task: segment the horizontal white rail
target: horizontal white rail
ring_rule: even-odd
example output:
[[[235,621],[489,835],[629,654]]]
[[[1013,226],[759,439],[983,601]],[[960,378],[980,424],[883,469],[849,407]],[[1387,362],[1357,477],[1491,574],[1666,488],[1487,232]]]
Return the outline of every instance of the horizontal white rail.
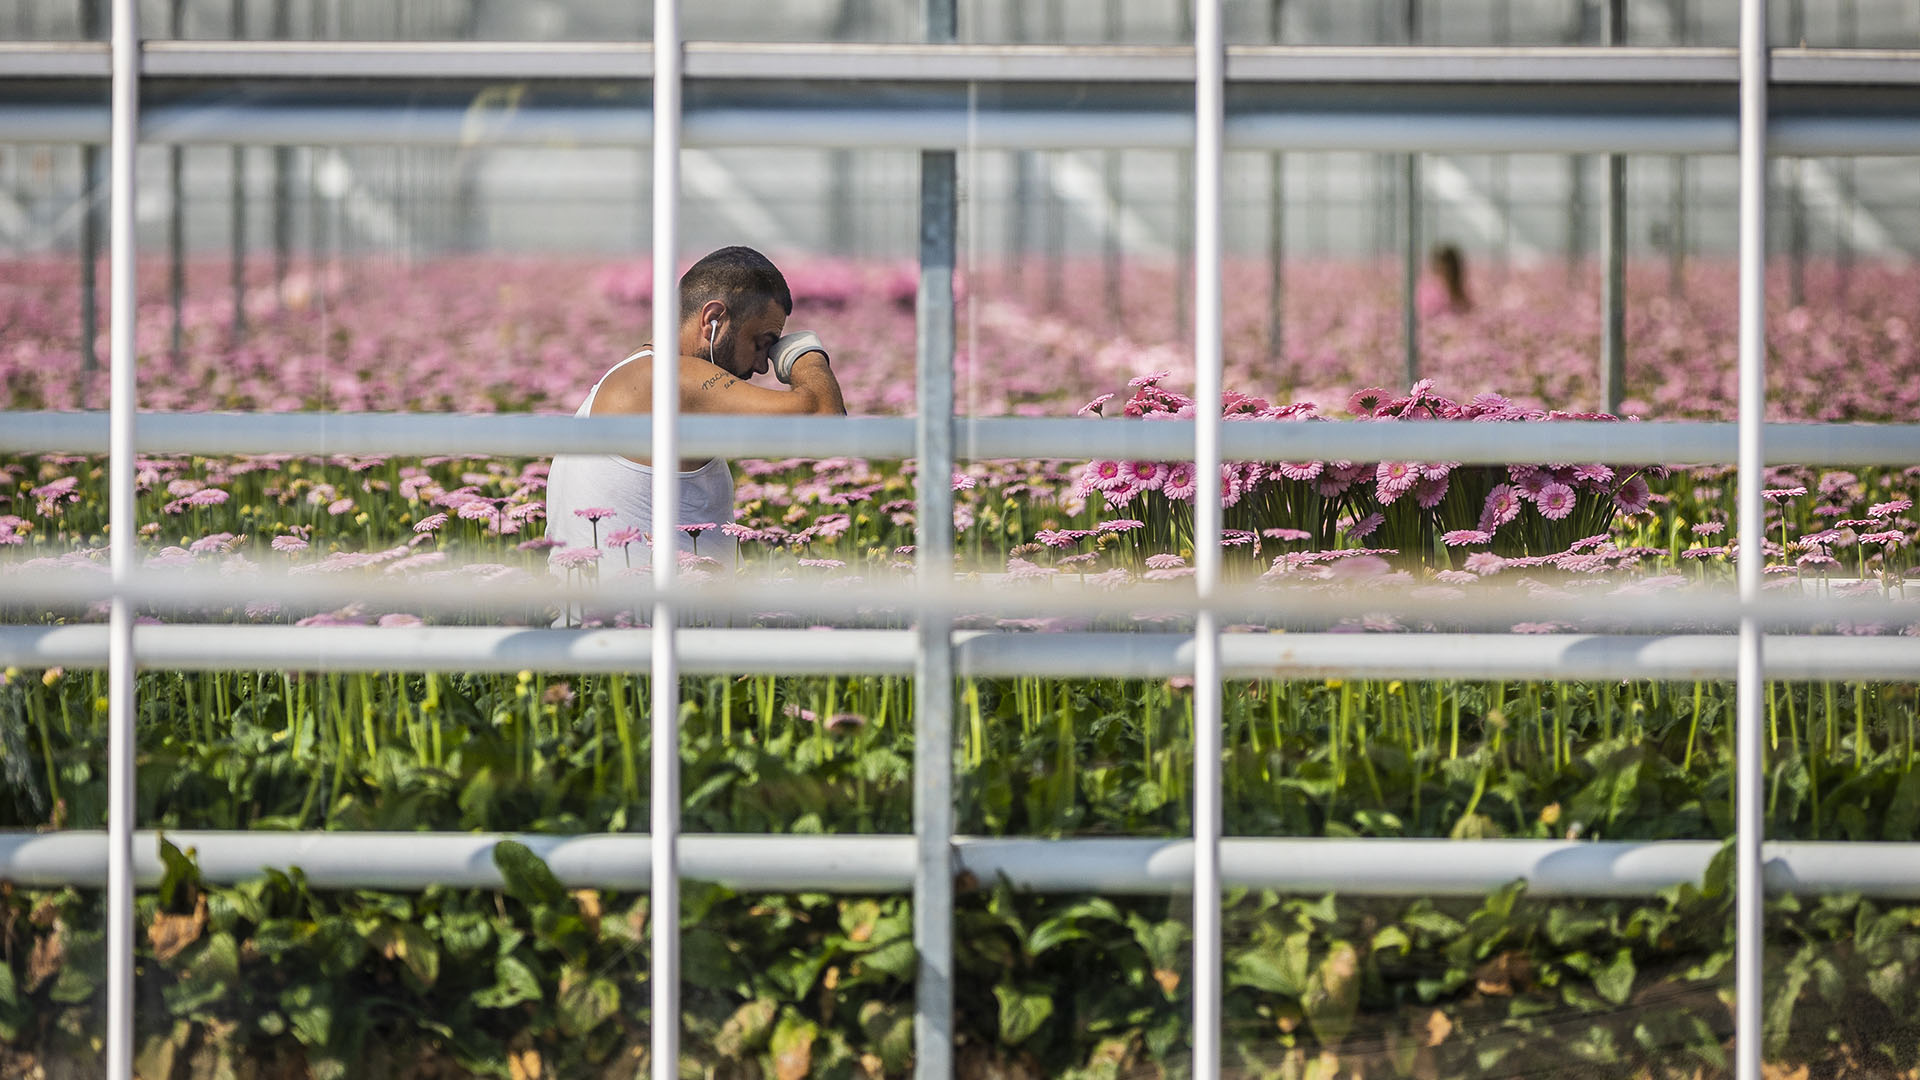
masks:
[[[1367,101],[1372,110],[1300,107],[1230,114],[1224,128],[1229,151],[1310,151],[1484,153],[1733,154],[1737,149],[1738,122],[1730,115],[1645,113],[1631,110],[1498,111],[1464,105],[1454,109]],[[916,111],[821,104],[791,98],[767,104],[689,108],[683,124],[683,146],[946,150],[1187,149],[1194,143],[1191,117],[1153,109],[927,107]],[[405,108],[355,104],[304,105],[251,100],[245,103],[153,104],[142,110],[140,141],[147,145],[297,145],[437,147],[516,146],[635,148],[651,140],[646,110],[614,105],[529,104],[478,122],[468,106],[408,102]],[[1768,153],[1778,156],[1879,156],[1920,154],[1920,118],[1901,115],[1789,115],[1773,123]],[[108,136],[108,113],[104,105],[18,104],[0,112],[0,142],[100,143]]]
[[[1737,639],[1729,635],[1277,634],[1223,634],[1223,676],[1238,680],[1336,677],[1425,679],[1718,680],[1734,676]],[[148,625],[135,629],[135,648],[140,666],[155,670],[227,670],[515,672],[522,670],[607,673],[643,671],[651,658],[652,632],[646,629],[562,630],[481,627],[374,628],[226,625]],[[1174,633],[1017,633],[960,630],[953,635],[957,674],[977,677],[1168,678],[1193,672],[1193,637]],[[677,638],[681,667],[689,674],[911,675],[917,638],[908,630],[681,629]],[[1920,669],[1920,637],[1767,637],[1768,677],[1784,680],[1911,681]],[[0,666],[88,668],[107,663],[106,626],[0,626]]]
[[[1683,882],[1698,882],[1720,844],[1710,841],[1608,842],[1505,840],[1231,838],[1222,841],[1223,884],[1296,893],[1354,896],[1475,896],[1523,879],[1533,896],[1642,897]],[[650,885],[651,857],[647,834],[536,835],[528,834],[168,831],[165,839],[193,855],[206,881],[225,884],[254,879],[265,869],[301,868],[309,887],[320,889],[498,888],[503,882],[491,858],[494,845],[505,838],[524,843],[542,857],[565,886],[641,891]],[[683,877],[757,891],[904,892],[911,886],[916,847],[912,836],[686,834],[680,839],[679,870]],[[1017,888],[1032,892],[1169,895],[1192,887],[1192,842],[1185,839],[1111,838],[1046,839],[955,838],[955,869],[985,887],[1004,879]],[[1796,894],[1855,892],[1887,900],[1920,897],[1920,843],[1768,843],[1768,890]],[[29,888],[97,887],[105,881],[106,838],[103,832],[69,831],[49,833],[0,832],[0,879]],[[148,888],[162,878],[157,832],[137,833],[135,873]]]
[[[547,414],[297,413],[142,413],[137,424],[141,451],[216,456],[277,454],[550,456],[556,452],[642,453],[650,440],[651,420],[645,416],[577,418]],[[1625,423],[1560,421],[1548,423],[1232,423],[1222,428],[1223,453],[1228,460],[1421,460],[1469,463],[1564,462],[1732,464],[1737,452],[1737,425],[1718,422]],[[957,418],[956,451],[960,459],[1085,459],[1091,457],[1179,460],[1192,456],[1193,422],[1065,418]],[[687,456],[911,458],[914,421],[898,417],[757,417],[748,425],[736,417],[701,415],[680,418],[680,443]],[[1774,424],[1765,426],[1769,464],[1852,466],[1920,462],[1920,424]],[[104,412],[0,411],[0,453],[105,453],[108,421]]]
[[[1099,82],[1192,84],[1195,72],[1191,47],[1136,45],[686,42],[685,79],[1032,83]],[[653,47],[647,42],[377,42],[153,40],[141,44],[141,75],[153,78],[220,79],[486,79],[619,80],[650,79]],[[1227,48],[1224,78],[1230,83],[1701,84],[1735,85],[1740,77],[1737,49],[1692,47],[1308,46],[1243,45]],[[1910,85],[1920,81],[1920,52],[1782,48],[1772,50],[1771,81],[1776,85]],[[0,42],[0,69],[15,78],[106,79],[110,75],[107,45],[91,42]]]

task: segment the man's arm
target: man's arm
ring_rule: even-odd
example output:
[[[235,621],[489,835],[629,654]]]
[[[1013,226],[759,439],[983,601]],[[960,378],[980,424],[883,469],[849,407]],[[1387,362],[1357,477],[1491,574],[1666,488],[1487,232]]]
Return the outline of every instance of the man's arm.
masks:
[[[795,362],[790,391],[778,391],[756,386],[737,378],[705,360],[683,356],[680,362],[681,410],[692,413],[763,415],[846,415],[842,394],[824,353],[810,352]]]

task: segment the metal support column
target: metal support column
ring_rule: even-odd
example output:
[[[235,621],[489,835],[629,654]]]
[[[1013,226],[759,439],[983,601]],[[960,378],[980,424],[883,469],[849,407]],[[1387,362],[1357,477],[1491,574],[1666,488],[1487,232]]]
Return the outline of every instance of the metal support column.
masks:
[[[1270,356],[1284,367],[1284,334],[1286,191],[1286,164],[1284,152],[1275,151],[1269,157],[1269,288],[1270,300],[1268,350]],[[1284,0],[1271,0],[1269,12],[1270,22],[1270,40],[1276,45],[1282,43],[1283,31]]]
[[[274,253],[274,293],[277,307],[283,314],[285,307],[285,284],[289,269],[292,240],[292,202],[291,189],[293,166],[293,150],[290,146],[278,145],[272,148],[272,237]],[[285,40],[291,37],[290,13],[287,0],[274,0],[272,34],[275,40]]]
[[[1671,183],[1669,221],[1667,233],[1668,281],[1670,296],[1677,299],[1683,295],[1689,226],[1687,202],[1690,167],[1688,159],[1677,155],[1670,158],[1670,179]]]
[[[183,312],[185,281],[184,147],[176,144],[168,146],[169,219],[168,224],[170,335],[170,355],[176,364],[183,359]],[[171,0],[169,11],[169,36],[176,41],[182,37],[184,0]]]
[[[1193,541],[1198,599],[1207,605],[1219,594],[1221,571],[1222,484],[1220,443],[1223,351],[1222,252],[1225,55],[1222,0],[1196,0],[1195,44],[1194,247],[1195,463],[1198,480]],[[1218,1078],[1222,1062],[1222,890],[1220,856],[1223,738],[1220,639],[1217,613],[1202,609],[1195,628],[1193,826],[1194,844],[1192,1001],[1193,1077]]]
[[[236,144],[230,150],[230,286],[232,295],[231,336],[236,343],[247,333],[247,318],[245,306],[247,233],[246,178],[247,171],[246,148]],[[243,40],[246,35],[246,0],[232,0],[230,11],[230,33],[233,40]]]
[[[81,148],[81,182],[78,253],[80,280],[80,353],[84,395],[99,365],[96,345],[99,331],[97,262],[100,251],[100,216],[103,199],[104,159],[102,148],[90,143]]]
[[[84,394],[99,366],[96,345],[99,330],[97,264],[100,248],[101,210],[103,181],[103,148],[90,142],[81,147],[79,240],[78,265],[80,276],[80,309],[79,348]],[[100,24],[101,8],[99,0],[81,0],[79,10],[82,36],[89,41],[99,39],[104,31]]]
[[[913,888],[914,942],[917,956],[914,1031],[916,1080],[948,1080],[953,1074],[953,706],[954,677],[950,615],[927,611],[919,617],[914,676],[914,827],[917,843]],[[951,151],[924,151],[921,156],[919,275],[916,308],[916,580],[924,587],[942,587],[953,580],[953,443],[957,189],[956,154]],[[925,38],[932,43],[951,43],[958,37],[956,0],[924,0]]]
[[[1743,605],[1761,601],[1765,560],[1764,466],[1766,269],[1768,88],[1767,0],[1742,0],[1740,29],[1739,288],[1738,590]],[[1764,912],[1762,845],[1764,838],[1763,732],[1765,695],[1761,626],[1749,610],[1740,620],[1736,688],[1736,856],[1737,862],[1735,1052],[1735,1080],[1760,1080],[1762,1055]]]
[[[137,522],[135,449],[137,396],[136,307],[136,166],[139,95],[138,0],[113,0],[111,36],[111,127],[110,258],[109,541],[111,578],[116,588],[109,615],[108,719],[109,723],[107,943],[107,1076],[112,1080],[132,1077],[134,1028],[134,881],[136,664],[133,652],[133,608],[121,591],[135,575]]]
[[[1419,379],[1420,364],[1418,335],[1419,325],[1417,294],[1421,255],[1421,210],[1422,190],[1419,154],[1409,153],[1403,156],[1401,185],[1403,202],[1402,247],[1404,382],[1409,386]],[[1406,44],[1415,45],[1420,41],[1420,0],[1404,0],[1403,19]]]
[[[678,0],[653,0],[652,167],[652,511],[652,566],[654,586],[670,590],[678,573],[679,298],[677,267],[682,48]],[[680,896],[677,858],[680,809],[678,654],[675,609],[656,603],[652,614],[650,831],[651,835],[651,1074],[654,1080],[678,1080],[680,1033]]]
[[[1626,158],[1623,154],[1611,153],[1606,156],[1607,182],[1603,236],[1605,266],[1602,287],[1601,404],[1605,412],[1619,415],[1625,394],[1625,256],[1627,243]],[[1610,47],[1626,44],[1626,21],[1625,0],[1606,0],[1607,8],[1603,24],[1603,44]]]
[[[1103,239],[1103,285],[1108,318],[1118,332],[1125,333],[1124,301],[1121,283],[1120,208],[1122,204],[1122,159],[1120,150],[1101,150],[1104,202],[1102,219]],[[1119,43],[1124,35],[1121,0],[1106,0],[1105,38],[1110,43]]]

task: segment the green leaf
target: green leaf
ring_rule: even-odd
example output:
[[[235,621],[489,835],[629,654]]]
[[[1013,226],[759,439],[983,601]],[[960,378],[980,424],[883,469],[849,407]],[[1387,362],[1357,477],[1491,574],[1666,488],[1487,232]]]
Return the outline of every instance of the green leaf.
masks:
[[[723,1025],[713,1040],[715,1049],[725,1057],[739,1059],[760,1049],[767,1041],[779,1006],[773,999],[761,997],[751,1000],[740,1006]]]
[[[617,1013],[619,1006],[619,991],[612,981],[604,977],[590,977],[571,969],[563,975],[556,1005],[561,1033],[571,1037],[582,1037]]]
[[[811,1022],[801,1019],[789,1009],[783,1014],[770,1039],[769,1050],[774,1059],[776,1080],[799,1080],[809,1075],[812,1068],[812,1047],[819,1034],[817,1026]]]
[[[1051,987],[1029,985],[1018,987],[1003,984],[995,986],[993,992],[999,1003],[999,1026],[1003,1043],[1010,1046],[1017,1045],[1033,1035],[1051,1016],[1053,1009]]]
[[[1769,1052],[1777,1054],[1788,1038],[1794,1011],[1799,997],[1811,975],[1810,961],[1815,945],[1804,946],[1785,966],[1767,1005],[1764,1026],[1765,1039]]]
[[[163,877],[157,889],[162,903],[167,908],[177,910],[191,904],[193,891],[201,886],[200,874],[192,859],[162,835],[159,839],[159,850],[163,868]]]
[[[471,994],[472,1003],[483,1009],[497,1009],[506,1008],[524,1001],[539,1000],[542,995],[538,979],[525,963],[513,956],[500,958],[495,968],[496,981],[493,986]]]
[[[1411,950],[1413,944],[1406,933],[1398,926],[1390,925],[1377,932],[1370,941],[1370,951],[1374,953],[1382,953],[1392,950],[1405,957]]]
[[[1920,770],[1909,769],[1902,777],[1882,818],[1881,835],[1882,840],[1909,842],[1920,838],[1915,834],[1920,833]]]
[[[1315,970],[1301,999],[1302,1008],[1315,1035],[1323,1045],[1331,1046],[1340,1042],[1351,1031],[1359,1003],[1360,977],[1359,955],[1354,946],[1347,941],[1336,941],[1325,958]]]
[[[1288,936],[1281,942],[1245,952],[1235,957],[1229,976],[1229,983],[1297,998],[1306,992],[1309,975],[1309,932],[1301,931]]]
[[[505,892],[528,906],[549,906],[561,904],[567,899],[566,890],[544,861],[525,845],[516,841],[502,840],[495,845],[492,857],[504,880]]]
[[[1631,992],[1636,970],[1630,949],[1622,948],[1616,954],[1612,962],[1592,974],[1594,987],[1601,996],[1613,1004],[1624,1004]]]

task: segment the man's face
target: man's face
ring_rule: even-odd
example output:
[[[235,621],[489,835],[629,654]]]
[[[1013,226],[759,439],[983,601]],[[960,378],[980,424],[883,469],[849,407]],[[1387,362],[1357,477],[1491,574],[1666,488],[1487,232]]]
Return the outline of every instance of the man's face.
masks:
[[[745,317],[735,318],[722,317],[718,336],[713,345],[711,360],[717,366],[742,379],[770,370],[769,350],[783,333],[786,315],[777,302],[770,298],[763,301],[757,310],[749,310]]]

